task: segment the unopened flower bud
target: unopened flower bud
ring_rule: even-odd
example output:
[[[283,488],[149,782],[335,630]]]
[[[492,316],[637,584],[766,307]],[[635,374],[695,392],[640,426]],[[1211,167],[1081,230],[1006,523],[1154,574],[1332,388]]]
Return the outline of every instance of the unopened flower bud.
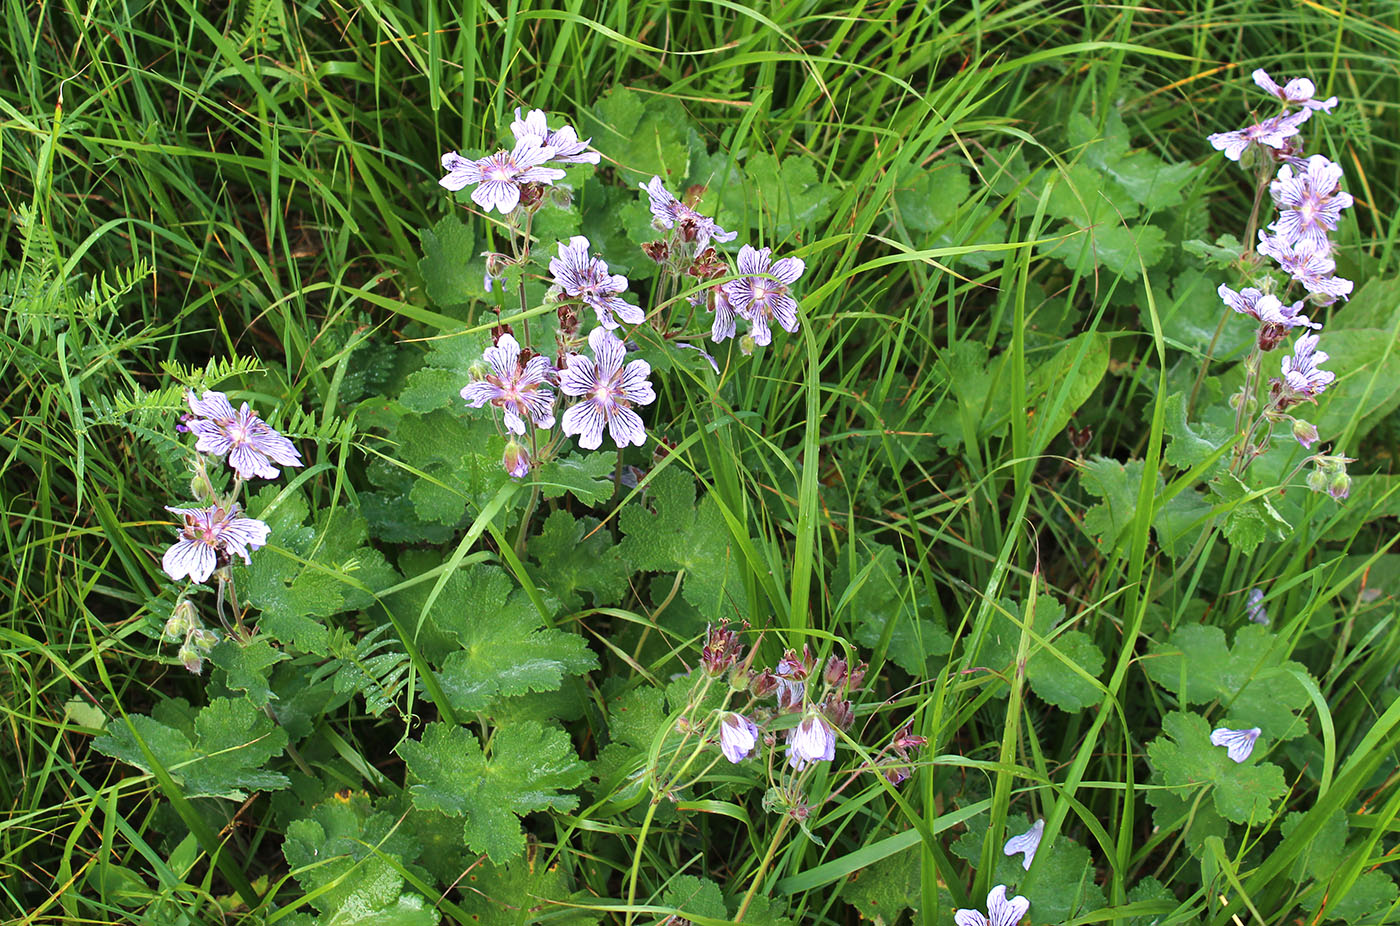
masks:
[[[828,696],[820,706],[821,713],[836,727],[843,730],[849,729],[854,721],[854,712],[850,701],[837,698],[834,694]]]
[[[1314,492],[1321,492],[1328,491],[1329,481],[1329,477],[1326,471],[1320,468],[1316,468],[1307,475],[1306,482],[1307,486]]]
[[[1341,501],[1348,497],[1351,484],[1351,479],[1343,468],[1333,474],[1327,485],[1327,492],[1334,500]]]
[[[849,670],[848,681],[848,690],[853,692],[860,690],[864,682],[868,669],[868,664],[863,661]]]
[[[511,335],[513,338],[513,330],[509,324],[501,323],[492,327],[491,332],[492,341],[494,346],[498,344],[500,338],[504,335]]]
[[[559,304],[557,311],[559,323],[559,333],[571,340],[577,336],[580,327],[580,323],[577,305],[570,303]]]
[[[194,674],[202,674],[202,667],[203,655],[201,651],[187,642],[178,650],[178,657],[186,670]]]
[[[561,185],[552,185],[548,187],[547,193],[550,204],[561,209],[567,209],[571,207],[573,201],[572,192],[569,188]]]
[[[745,356],[751,356],[756,346],[754,338],[749,334],[745,334],[738,339],[740,352]]]
[[[172,641],[184,638],[193,629],[198,625],[198,616],[194,606],[188,599],[181,599],[174,608],[171,616],[164,625],[164,635]]]
[[[525,477],[530,472],[531,462],[527,449],[512,437],[505,446],[502,461],[503,467],[510,476],[517,479]]]
[[[827,663],[824,674],[824,679],[827,686],[834,688],[840,688],[844,686],[848,676],[848,668],[846,660],[840,657],[832,657]]]
[[[197,628],[190,633],[187,643],[207,653],[219,642],[219,634],[211,629]]]
[[[535,210],[541,205],[544,195],[544,188],[542,184],[536,183],[526,183],[520,186],[519,204],[521,208],[528,210]]]
[[[1292,427],[1293,436],[1297,439],[1304,448],[1308,448],[1319,439],[1319,434],[1315,426],[1302,419],[1294,419]]]
[[[664,264],[669,260],[670,254],[670,249],[668,243],[663,239],[644,243],[642,246],[644,253],[657,264]]]
[[[755,698],[764,698],[773,694],[778,689],[778,681],[771,669],[765,669],[754,677],[750,684],[750,691]]]

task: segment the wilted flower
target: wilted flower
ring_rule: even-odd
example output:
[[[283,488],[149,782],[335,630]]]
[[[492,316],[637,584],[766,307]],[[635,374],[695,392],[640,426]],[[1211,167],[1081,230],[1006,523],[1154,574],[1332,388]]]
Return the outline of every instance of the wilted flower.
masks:
[[[779,681],[774,675],[771,669],[765,669],[752,679],[750,686],[750,691],[755,698],[764,698],[774,693],[779,688]]]
[[[597,360],[574,354],[559,376],[559,389],[565,394],[583,398],[565,412],[562,419],[562,428],[565,435],[579,435],[579,446],[593,450],[600,446],[605,425],[619,449],[633,444],[641,447],[646,441],[644,423],[630,406],[648,404],[655,400],[655,394],[649,381],[650,365],[641,359],[623,365],[625,349],[622,341],[602,327],[591,330],[588,340]]]
[[[798,771],[805,769],[810,762],[821,761],[830,761],[834,758],[835,732],[823,717],[816,713],[809,713],[794,727],[789,730],[787,737],[789,764]]]
[[[450,173],[438,182],[447,190],[458,191],[470,184],[477,184],[471,195],[472,200],[488,212],[495,207],[503,216],[512,212],[520,202],[522,186],[527,183],[550,183],[565,176],[564,170],[541,166],[555,157],[556,149],[542,144],[535,135],[520,139],[512,151],[501,151],[476,161],[471,161],[454,152],[444,154],[441,166]]]
[[[537,427],[548,428],[554,424],[554,395],[548,384],[554,370],[547,357],[536,354],[521,362],[522,349],[511,334],[501,333],[494,346],[485,349],[483,356],[490,369],[460,391],[461,396],[472,408],[479,408],[488,403],[502,409],[505,427],[512,433],[523,435],[527,416]]]
[[[279,477],[280,472],[271,462],[291,467],[302,467],[301,455],[292,442],[267,425],[245,402],[236,412],[223,392],[206,391],[201,398],[196,398],[192,391],[185,396],[194,416],[187,420],[188,429],[198,435],[195,451],[221,456],[227,454],[228,464],[243,478],[250,479],[256,476],[270,479]]]
[[[711,626],[707,628],[706,642],[701,651],[701,665],[704,672],[712,677],[718,677],[736,663],[743,653],[743,645],[739,643],[737,634],[727,628],[727,622],[721,621],[718,627]]]
[[[838,697],[835,693],[830,693],[818,707],[821,712],[836,728],[844,730],[849,729],[854,720],[854,714],[851,702]]]
[[[802,704],[805,691],[805,681],[815,667],[815,660],[809,648],[805,644],[800,658],[795,650],[787,649],[774,670],[777,684],[777,699],[780,710],[787,711],[794,710]]]
[[[798,331],[797,303],[790,295],[789,289],[805,271],[805,261],[792,257],[771,261],[771,248],[756,249],[744,244],[741,248],[736,262],[738,274],[746,274],[723,285],[723,289],[734,312],[752,323],[751,332],[755,342],[761,346],[771,342],[770,320],[775,320],[788,332]]]
[[[1258,251],[1276,260],[1284,271],[1311,293],[1318,304],[1329,305],[1351,293],[1354,287],[1353,281],[1335,276],[1336,264],[1326,250],[1310,251],[1305,248],[1295,246],[1282,236],[1269,236],[1261,231]]]
[[[891,743],[891,747],[900,755],[906,757],[913,750],[925,746],[927,742],[926,738],[912,733],[912,724],[907,724],[897,731]]]
[[[1251,590],[1247,598],[1246,613],[1250,621],[1266,626],[1270,623],[1268,614],[1263,604],[1264,594],[1261,589],[1256,588]]]
[[[694,242],[697,250],[703,250],[711,240],[722,242],[732,241],[737,236],[737,232],[728,232],[719,227],[714,220],[699,213],[678,199],[667,190],[659,176],[654,176],[648,183],[640,185],[649,198],[651,212],[659,225],[666,229],[676,229],[681,239],[687,242]]]
[[[553,148],[552,163],[578,164],[585,163],[597,165],[600,161],[600,153],[588,149],[589,138],[580,141],[574,128],[566,124],[557,130],[552,131],[547,128],[545,113],[541,110],[532,110],[522,120],[520,108],[515,108],[515,119],[509,127],[518,142],[531,137],[537,139],[539,146]]]
[[[1294,78],[1281,88],[1263,69],[1256,69],[1251,76],[1257,85],[1286,104],[1291,105],[1301,105],[1310,110],[1330,110],[1338,104],[1338,98],[1334,96],[1323,102],[1313,99],[1316,90],[1313,82],[1307,78]]]
[[[1281,368],[1284,378],[1284,385],[1290,394],[1289,399],[1294,401],[1304,398],[1311,399],[1322,393],[1335,379],[1334,373],[1320,369],[1318,365],[1329,360],[1329,354],[1315,349],[1320,336],[1314,334],[1303,334],[1295,343],[1293,354],[1282,358]]]
[[[1270,184],[1271,195],[1281,210],[1279,218],[1270,227],[1299,250],[1323,251],[1329,248],[1327,233],[1336,229],[1342,210],[1353,205],[1353,196],[1339,189],[1343,169],[1320,154],[1307,158],[1305,167],[1297,169],[1288,164],[1279,169],[1278,179]]]
[[[756,746],[759,734],[758,728],[752,721],[740,714],[726,711],[721,717],[720,728],[720,743],[723,754],[731,763],[737,763],[752,754]]]
[[[1257,739],[1261,732],[1259,727],[1243,730],[1233,730],[1221,727],[1214,730],[1210,736],[1210,740],[1213,745],[1226,747],[1228,757],[1237,763],[1243,763],[1251,754]]]
[[[629,324],[639,324],[645,320],[645,315],[641,309],[623,300],[618,294],[627,290],[628,282],[624,275],[609,273],[607,264],[601,259],[589,254],[589,240],[582,236],[570,237],[568,244],[559,243],[558,257],[550,259],[549,268],[555,282],[565,294],[581,300],[595,310],[600,325],[611,330],[619,326],[613,317],[613,313]]]
[[[1228,159],[1238,161],[1251,143],[1275,149],[1283,149],[1286,139],[1298,133],[1300,126],[1312,115],[1312,110],[1306,108],[1292,114],[1286,113],[1266,119],[1245,129],[1209,135],[1207,139],[1214,148],[1223,152]]]
[[[1030,901],[1023,896],[1018,895],[1008,900],[1005,885],[996,885],[989,893],[987,899],[988,915],[984,916],[980,911],[968,909],[960,909],[955,912],[954,919],[956,926],[1016,926],[1028,912]]]
[[[1285,306],[1275,295],[1266,294],[1255,288],[1246,288],[1237,293],[1222,283],[1218,288],[1218,294],[1224,303],[1238,313],[1247,315],[1255,319],[1260,325],[1258,340],[1260,348],[1265,351],[1272,350],[1287,334],[1294,327],[1303,326],[1319,330],[1322,326],[1299,313],[1304,304],[1300,301]]]
[[[185,525],[180,530],[180,539],[165,552],[162,562],[163,570],[173,579],[178,580],[187,575],[195,582],[204,582],[221,563],[226,563],[234,555],[240,556],[246,564],[250,562],[248,551],[258,549],[266,543],[269,526],[260,520],[238,516],[240,506],[233,504],[227,510],[217,505],[206,508],[179,508],[167,506],[166,510],[181,517]]]
[[[1034,857],[1043,837],[1045,823],[1044,819],[1037,819],[1027,831],[1011,838],[1004,844],[1003,853],[1008,857],[1023,852],[1023,868],[1028,871],[1032,864]]]

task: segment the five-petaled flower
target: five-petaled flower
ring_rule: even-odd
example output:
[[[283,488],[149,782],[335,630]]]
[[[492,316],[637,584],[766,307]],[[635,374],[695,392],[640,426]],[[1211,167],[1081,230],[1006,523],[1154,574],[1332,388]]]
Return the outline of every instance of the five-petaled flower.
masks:
[[[805,271],[805,262],[798,258],[790,257],[772,261],[770,248],[755,249],[748,245],[743,245],[737,258],[737,270],[742,276],[723,285],[732,310],[750,322],[752,335],[756,344],[766,345],[771,341],[770,320],[775,320],[789,333],[798,331],[797,302],[790,294],[790,288]]]
[[[641,418],[632,409],[632,405],[645,405],[655,401],[655,394],[649,381],[650,367],[645,360],[634,360],[624,366],[625,350],[623,342],[605,328],[599,327],[590,332],[588,340],[596,359],[577,354],[571,356],[565,369],[559,372],[559,391],[582,400],[565,411],[561,421],[563,433],[568,436],[578,435],[580,447],[594,450],[600,446],[605,425],[618,448],[645,443],[645,429]]]
[[[188,429],[197,435],[196,451],[221,456],[227,454],[229,464],[242,478],[249,479],[255,476],[271,479],[279,477],[280,472],[272,463],[293,467],[303,466],[301,456],[292,442],[269,426],[244,402],[236,412],[223,392],[206,391],[200,399],[191,392],[185,398],[194,415],[187,423]]]
[[[1013,856],[1019,853],[1023,853],[1023,869],[1029,870],[1043,837],[1045,823],[1044,819],[1037,819],[1026,832],[1008,839],[1003,848],[1004,855]]]
[[[239,555],[246,564],[250,562],[248,551],[258,549],[266,543],[269,527],[263,521],[239,516],[239,505],[233,504],[227,510],[218,505],[202,508],[180,508],[167,506],[166,510],[181,517],[184,522],[179,534],[180,539],[165,552],[162,562],[163,569],[173,579],[178,580],[187,575],[195,582],[204,582],[219,565],[226,564],[233,555]]]
[[[695,243],[696,252],[702,251],[710,241],[727,242],[737,237],[737,232],[728,232],[719,227],[712,218],[703,215],[679,200],[667,190],[659,176],[655,176],[646,184],[639,185],[649,198],[651,212],[657,222],[665,229],[676,229],[683,241]]]
[[[1008,900],[1005,885],[996,885],[987,896],[988,915],[983,915],[980,911],[968,909],[960,909],[955,912],[954,919],[957,926],[1016,926],[1027,913],[1030,903],[1026,897],[1018,895]]]
[[[1258,252],[1274,259],[1284,271],[1311,293],[1314,301],[1322,305],[1330,305],[1340,298],[1348,297],[1354,287],[1353,281],[1335,276],[1336,265],[1327,250],[1313,251],[1301,246],[1296,246],[1280,235],[1270,236],[1260,231]]]
[[[1249,729],[1235,730],[1221,727],[1214,730],[1210,736],[1211,743],[1216,746],[1222,746],[1227,748],[1227,756],[1236,763],[1243,763],[1251,754],[1257,739],[1261,733],[1261,729],[1257,727]]]
[[[574,128],[566,124],[557,130],[548,130],[545,113],[541,110],[532,110],[522,119],[520,108],[515,108],[515,118],[510,127],[517,142],[534,137],[542,147],[548,147],[554,150],[550,163],[575,164],[598,164],[601,157],[599,153],[588,149],[589,139],[580,140]]]
[[[566,295],[580,300],[594,309],[600,325],[611,330],[619,326],[614,314],[629,324],[640,324],[646,319],[642,309],[625,301],[618,294],[627,291],[628,281],[624,275],[609,273],[608,265],[600,258],[589,254],[590,241],[584,236],[572,236],[567,244],[558,244],[558,256],[550,260],[549,268],[555,282]]]
[[[810,712],[797,725],[788,731],[787,739],[789,764],[799,771],[805,769],[810,762],[821,761],[830,761],[834,758],[835,732],[828,722],[818,713]]]
[[[756,746],[759,734],[757,726],[749,719],[740,714],[726,711],[721,717],[720,728],[720,746],[725,758],[732,763],[738,763],[752,754]]]
[[[1314,84],[1309,78],[1294,78],[1281,87],[1262,69],[1256,69],[1252,74],[1253,81],[1261,88],[1288,105],[1300,105],[1309,110],[1322,110],[1329,111],[1338,104],[1338,98],[1334,96],[1324,101],[1314,100],[1316,89]]]
[[[455,151],[444,154],[441,165],[449,173],[438,182],[450,191],[458,191],[470,184],[477,184],[471,195],[472,200],[488,212],[495,208],[503,215],[509,214],[519,205],[522,185],[528,183],[550,184],[566,175],[562,169],[540,166],[555,158],[555,148],[541,144],[538,137],[530,135],[519,140],[513,150],[499,152],[475,161],[463,157]]]
[[[537,427],[548,428],[554,424],[554,395],[548,385],[554,370],[547,357],[535,354],[522,364],[520,346],[511,334],[501,334],[495,346],[485,349],[483,356],[490,369],[459,392],[461,396],[472,408],[479,408],[488,403],[503,409],[504,424],[508,431],[518,434],[525,433],[524,419],[529,418]]]
[[[1302,300],[1285,306],[1275,295],[1265,293],[1255,288],[1245,288],[1238,292],[1221,283],[1217,291],[1223,302],[1237,313],[1248,315],[1259,322],[1258,342],[1262,350],[1271,350],[1295,327],[1321,328],[1321,324],[1312,322],[1307,316],[1300,314],[1303,304]]]
[[[1306,160],[1306,166],[1296,169],[1290,165],[1282,166],[1270,187],[1271,195],[1280,209],[1280,217],[1269,227],[1297,250],[1316,252],[1329,250],[1328,232],[1336,230],[1341,211],[1353,205],[1353,196],[1339,189],[1343,168],[1321,155],[1313,155]]]
[[[1277,149],[1283,149],[1287,139],[1297,134],[1301,125],[1311,116],[1313,110],[1303,109],[1296,113],[1274,116],[1240,130],[1209,135],[1207,139],[1214,148],[1223,152],[1228,159],[1238,162],[1245,151],[1252,143]]]
[[[1311,399],[1322,393],[1335,379],[1334,373],[1320,369],[1318,365],[1328,360],[1329,354],[1315,349],[1320,336],[1314,334],[1304,334],[1295,342],[1293,354],[1282,358],[1281,368],[1285,386],[1293,400]]]

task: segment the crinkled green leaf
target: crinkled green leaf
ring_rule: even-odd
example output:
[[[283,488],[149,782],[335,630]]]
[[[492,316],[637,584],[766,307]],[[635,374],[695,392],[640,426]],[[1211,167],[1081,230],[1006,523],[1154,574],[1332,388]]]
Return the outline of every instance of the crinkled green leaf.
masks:
[[[183,788],[187,797],[212,796],[243,800],[249,791],[281,789],[290,784],[283,774],[264,770],[269,760],[282,752],[287,743],[287,733],[245,699],[216,698],[200,711],[189,734],[151,717],[132,715],[128,718],[136,734],[124,723],[112,723],[92,744],[97,751],[149,772],[152,768],[134,735],[138,734],[159,762]]]
[[[1125,227],[1115,218],[1087,229],[1071,225],[1062,226],[1053,233],[1056,237],[1068,236],[1043,249],[1044,255],[1060,259],[1072,270],[1086,276],[1093,276],[1096,272],[1106,271],[1122,277],[1126,282],[1134,282],[1140,275],[1142,267],[1153,267],[1166,251],[1165,233],[1155,225],[1140,223]]]
[[[627,579],[632,569],[618,554],[610,530],[592,518],[575,519],[567,510],[560,509],[548,515],[537,536],[530,538],[528,552],[539,566],[533,573],[566,612],[576,611],[584,604],[580,592],[590,592],[594,606],[617,604],[627,592]]]
[[[225,683],[229,689],[246,691],[250,702],[259,708],[277,697],[268,686],[271,667],[277,663],[289,658],[286,654],[274,649],[262,636],[245,643],[240,643],[230,637],[224,637],[210,654],[211,662],[226,672]]]
[[[1166,554],[1176,560],[1183,558],[1193,549],[1202,532],[1210,522],[1212,507],[1209,501],[1198,491],[1188,488],[1177,493],[1157,510],[1152,522],[1158,544]]]
[[[419,231],[423,255],[418,264],[419,275],[423,278],[427,294],[433,303],[441,307],[448,307],[487,297],[484,287],[485,261],[477,253],[483,249],[477,246],[473,233],[455,214],[450,213],[439,220],[432,228]]]
[[[530,479],[541,486],[541,494],[546,498],[558,497],[567,492],[586,505],[593,505],[606,501],[613,495],[615,487],[613,477],[616,461],[616,451],[594,451],[586,453],[573,453],[546,462],[532,472]]]
[[[891,546],[871,545],[868,558],[857,574],[833,588],[836,601],[844,603],[843,610],[854,623],[854,638],[875,653],[883,640],[888,640],[881,652],[911,675],[920,677],[928,670],[930,658],[949,653],[953,639],[944,625],[926,616],[930,610],[926,605],[920,608],[900,563],[900,556]]]
[[[1032,638],[1029,642],[1026,670],[1027,683],[1038,696],[1067,712],[1074,712],[1099,703],[1103,695],[1098,687],[1078,674],[1047,648]],[[1078,630],[1054,632],[1065,619],[1065,607],[1052,595],[1042,594],[1037,597],[1032,629],[1062,655],[1094,677],[1102,673],[1105,661],[1103,654],[1088,635]],[[994,609],[981,654],[981,663],[997,670],[1009,669],[1016,657],[1021,636],[1021,605],[1004,599],[1000,605],[1007,613]]]
[[[1233,547],[1241,553],[1249,554],[1269,535],[1281,541],[1291,528],[1269,501],[1268,493],[1258,494],[1232,473],[1227,472],[1219,475],[1211,481],[1210,488],[1217,504],[1228,504],[1224,517],[1223,534]]]
[[[1210,797],[1222,817],[1236,823],[1260,823],[1269,818],[1273,802],[1288,792],[1281,768],[1252,757],[1244,763],[1237,763],[1228,757],[1225,749],[1210,744],[1211,726],[1197,714],[1171,712],[1163,719],[1163,734],[1147,746],[1148,755],[1155,774],[1164,784],[1194,794],[1194,785],[1213,785]]]
[[[483,712],[500,698],[530,691],[546,691],[558,688],[564,676],[589,671],[597,662],[580,634],[545,628],[540,614],[501,568],[477,563],[454,574],[435,603],[432,613],[435,625],[458,640],[461,649],[446,656],[439,674],[440,684],[457,711]]]
[[[625,87],[617,87],[605,94],[592,109],[580,114],[579,129],[582,137],[591,137],[592,145],[625,170],[627,178],[639,177],[643,183],[653,174],[661,176],[676,196],[684,191],[675,188],[687,176],[689,169],[689,149],[686,136],[690,121],[682,105],[674,98],[650,94],[644,95]]]
[[[719,886],[707,879],[689,875],[678,875],[670,880],[660,898],[661,905],[676,909],[682,913],[717,919],[728,919],[728,912]]]
[[[923,902],[921,887],[921,855],[916,847],[886,857],[857,871],[841,895],[855,907],[863,919],[870,920],[878,926],[891,926],[897,922],[905,910],[911,910],[915,922],[919,922]]]
[[[1378,915],[1391,910],[1400,893],[1394,880],[1382,870],[1373,870],[1362,872],[1344,893],[1335,888],[1326,894],[1327,903],[1321,914],[1321,921],[1350,924],[1376,922],[1394,922],[1394,918],[1376,919]],[[1316,915],[1318,904],[1308,904],[1308,909]]]
[[[565,871],[558,865],[545,865],[544,860],[532,855],[528,858],[515,860],[503,865],[481,864],[472,866],[458,884],[463,888],[461,906],[470,914],[473,926],[532,926],[540,922],[558,923],[562,926],[580,926],[598,921],[600,914],[586,909],[570,909],[566,904],[584,904],[588,900],[570,889]]]
[[[1166,399],[1164,410],[1165,431],[1169,440],[1163,456],[1165,462],[1180,469],[1188,469],[1207,460],[1229,441],[1230,433],[1211,423],[1199,422],[1194,426],[1187,421],[1185,396],[1179,392],[1173,394]]]
[[[464,832],[467,844],[473,851],[485,853],[496,865],[522,852],[525,842],[518,817],[534,811],[550,809],[568,811],[577,806],[578,797],[563,792],[578,786],[587,777],[587,767],[579,761],[566,733],[531,721],[495,730],[490,740],[491,755],[484,754],[476,736],[466,729],[446,723],[428,724],[421,741],[406,740],[397,747],[416,783],[410,789],[415,806],[466,818]]]
[[[1081,485],[1086,492],[1104,500],[1085,512],[1083,524],[1086,532],[1093,537],[1101,551],[1108,553],[1117,549],[1124,533],[1135,517],[1140,483],[1143,476],[1143,463],[1139,460],[1129,461],[1126,465],[1102,456],[1095,456],[1082,463],[1080,473]],[[1160,477],[1156,477],[1156,482],[1161,483]]]

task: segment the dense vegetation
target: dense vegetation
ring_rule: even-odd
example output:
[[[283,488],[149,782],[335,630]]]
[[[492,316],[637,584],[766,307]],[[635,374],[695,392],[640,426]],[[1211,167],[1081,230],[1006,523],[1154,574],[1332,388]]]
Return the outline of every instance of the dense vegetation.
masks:
[[[1173,9],[1092,4],[474,2],[10,3],[0,24],[0,184],[7,202],[0,295],[0,476],[6,608],[0,623],[0,907],[25,922],[258,923],[935,922],[1021,894],[1031,923],[1400,923],[1397,478],[1400,390],[1400,13],[1392,3],[1197,3]],[[1290,407],[1269,390],[1297,333],[1274,346],[1216,292],[1288,283],[1251,249],[1276,210],[1258,144],[1237,164],[1206,140],[1277,112],[1254,69],[1340,97],[1293,139],[1339,166],[1351,203],[1328,236],[1350,298],[1306,307],[1336,380]],[[647,367],[654,400],[632,398],[646,435],[585,450],[568,416],[507,446],[499,406],[470,408],[458,391],[486,376],[504,325],[581,383],[603,322],[551,286],[550,260],[573,235],[586,236],[648,320],[615,328]],[[472,161],[511,146],[518,107],[576,127],[602,161],[559,165],[536,209],[492,211],[439,185],[444,151]],[[214,390],[247,404],[292,441],[300,460],[245,479],[207,445],[190,402]],[[766,299],[745,247],[801,259],[800,323],[709,341],[718,292]],[[243,558],[175,579],[167,556],[186,508],[218,500],[267,525]],[[694,273],[651,259],[684,239],[638,188],[653,177],[735,237]],[[1044,835],[1025,860],[1002,850],[1038,820]]]

